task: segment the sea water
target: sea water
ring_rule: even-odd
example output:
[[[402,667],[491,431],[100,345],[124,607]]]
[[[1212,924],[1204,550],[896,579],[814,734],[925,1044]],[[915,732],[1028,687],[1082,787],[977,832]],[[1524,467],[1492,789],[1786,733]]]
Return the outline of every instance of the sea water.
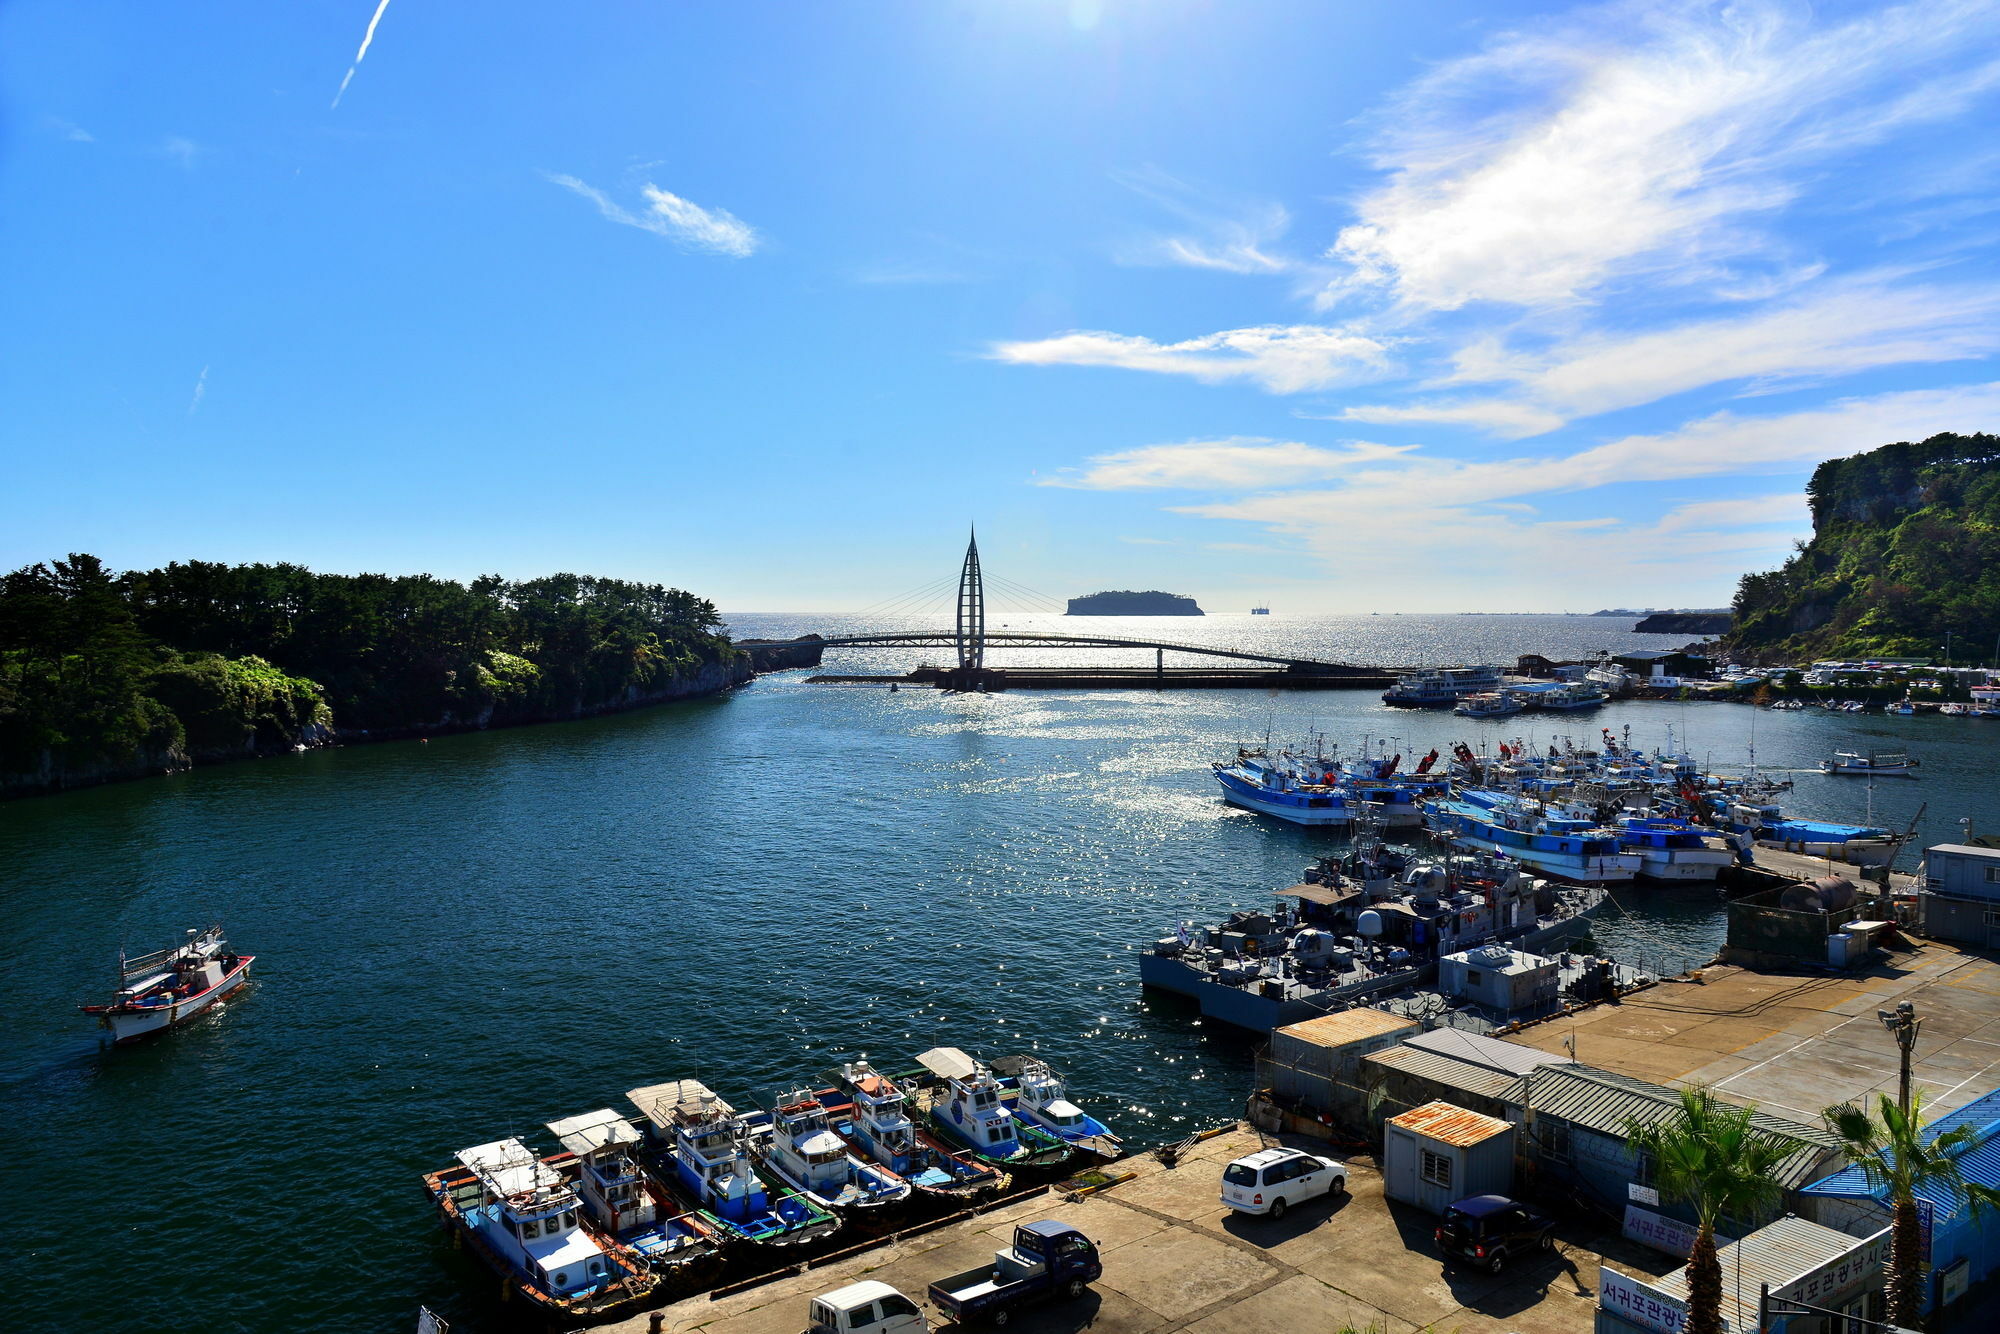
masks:
[[[1406,760],[1456,740],[1594,743],[1604,726],[1650,749],[1669,735],[1706,764],[1793,771],[1788,809],[1823,817],[1907,824],[1937,842],[2000,826],[1992,721],[1772,712],[1712,703],[1616,703],[1592,714],[1479,721],[1383,707],[1374,691],[1015,692],[988,696],[808,685],[803,671],[774,674],[730,695],[569,724],[305,753],[0,806],[0,895],[12,949],[0,977],[0,1124],[6,1128],[13,1280],[0,1291],[0,1324],[11,1330],[406,1328],[421,1301],[475,1330],[505,1324],[493,1278],[440,1230],[418,1179],[462,1148],[516,1133],[551,1151],[546,1121],[608,1105],[639,1084],[697,1076],[740,1105],[757,1103],[858,1051],[893,1069],[931,1045],[1040,1054],[1072,1077],[1076,1098],[1138,1146],[1240,1114],[1251,1087],[1254,1038],[1201,1022],[1185,1001],[1141,994],[1134,953],[1181,921],[1263,906],[1333,839],[1225,806],[1207,765],[1244,742],[1383,739]],[[1192,641],[1366,663],[1447,663],[1678,645],[1685,637],[1631,636],[1624,621],[1556,617],[1285,617],[992,619],[1021,627]],[[150,950],[213,918],[256,960],[252,988],[212,1017],[139,1047],[105,1052],[77,1003],[106,999],[117,949]],[[1595,926],[1598,943],[1630,960],[1668,962],[1707,957],[1722,932],[1714,891],[1626,887]],[[1867,784],[1811,770],[1834,749],[1906,747],[1922,761],[1919,779]],[[733,616],[742,635],[878,629],[825,617]],[[905,671],[916,652],[829,652],[827,671]],[[999,652],[998,663],[1120,660],[1051,650]]]

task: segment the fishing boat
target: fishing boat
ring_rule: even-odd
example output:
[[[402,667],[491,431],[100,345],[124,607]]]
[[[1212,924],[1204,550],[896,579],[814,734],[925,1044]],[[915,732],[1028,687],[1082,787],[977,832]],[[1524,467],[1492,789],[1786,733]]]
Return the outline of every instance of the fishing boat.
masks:
[[[1778,804],[1733,799],[1724,792],[1707,797],[1718,823],[1728,833],[1749,833],[1758,845],[1863,866],[1890,866],[1905,840],[1883,827],[1852,825],[1785,815]]]
[[[772,1132],[760,1158],[765,1169],[821,1207],[881,1215],[911,1200],[911,1183],[888,1166],[862,1161],[832,1129],[827,1108],[809,1090],[799,1089],[780,1097],[771,1113]]]
[[[1663,881],[1715,881],[1733,859],[1730,853],[1711,847],[1707,832],[1680,818],[1629,816],[1618,822],[1620,848],[1641,858],[1637,874],[1640,879]]]
[[[1452,710],[1455,715],[1475,719],[1505,717],[1520,713],[1524,706],[1518,697],[1510,690],[1487,692],[1465,696]]]
[[[78,1007],[85,1013],[96,1015],[115,1043],[127,1043],[190,1021],[245,984],[255,956],[232,951],[219,924],[202,930],[188,929],[185,940],[178,945],[136,957],[119,954],[119,986],[111,1003]]]
[[[972,1157],[967,1151],[953,1151],[911,1119],[907,1097],[894,1080],[872,1068],[865,1057],[842,1063],[836,1072],[837,1086],[820,1092],[817,1098],[827,1110],[833,1131],[860,1153],[903,1177],[920,1194],[959,1201],[1003,1191],[1012,1180],[1006,1172]]]
[[[479,1257],[501,1277],[505,1292],[518,1295],[550,1317],[589,1322],[608,1320],[628,1312],[651,1297],[661,1280],[636,1253],[596,1227],[588,1218],[576,1193],[556,1169],[519,1140],[512,1138],[468,1148],[456,1156],[461,1168],[426,1174],[425,1185],[447,1224],[461,1232]]]
[[[727,1237],[767,1246],[796,1246],[817,1242],[840,1230],[840,1218],[792,1188],[771,1191],[757,1171],[750,1122],[698,1080],[673,1080],[628,1091],[627,1096],[646,1118],[653,1132],[650,1143],[655,1178],[691,1210],[702,1210],[719,1223]]]
[[[957,1048],[935,1048],[918,1055],[917,1061],[940,1081],[941,1092],[928,1109],[931,1120],[948,1140],[961,1144],[983,1161],[1003,1165],[1014,1171],[1056,1169],[1071,1160],[1073,1147],[1054,1133],[1016,1115],[1003,1101],[1003,1089],[992,1071]]]
[[[1258,813],[1307,826],[1345,826],[1353,820],[1347,796],[1338,786],[1340,776],[1337,761],[1325,756],[1296,754],[1287,749],[1274,758],[1264,750],[1240,748],[1234,760],[1211,763],[1227,801]]]
[[[1403,673],[1381,697],[1384,703],[1402,707],[1450,707],[1468,695],[1497,691],[1503,683],[1498,666],[1470,666],[1466,667],[1422,670]]]
[[[722,1253],[721,1232],[697,1211],[682,1211],[668,1192],[645,1174],[636,1156],[643,1137],[628,1119],[607,1108],[552,1122],[547,1127],[577,1163],[577,1190],[588,1216],[597,1226],[640,1256],[650,1268],[664,1276],[685,1277],[709,1269]]]
[[[1585,811],[1538,799],[1484,789],[1469,788],[1423,805],[1427,825],[1433,832],[1477,848],[1509,856],[1534,869],[1581,884],[1598,885],[1632,880],[1638,872],[1642,859],[1622,850],[1618,830],[1605,828]]]
[[[1031,1121],[1071,1144],[1106,1157],[1119,1157],[1121,1141],[1108,1127],[1068,1100],[1066,1082],[1042,1060],[1024,1055],[996,1060],[994,1068],[1002,1077],[1003,1090],[1009,1083],[1017,1091],[1011,1105],[1016,1115]]]
[[[1907,775],[1918,763],[1903,752],[1872,752],[1866,755],[1843,751],[1820,763],[1821,772],[1832,775],[1857,776]]]

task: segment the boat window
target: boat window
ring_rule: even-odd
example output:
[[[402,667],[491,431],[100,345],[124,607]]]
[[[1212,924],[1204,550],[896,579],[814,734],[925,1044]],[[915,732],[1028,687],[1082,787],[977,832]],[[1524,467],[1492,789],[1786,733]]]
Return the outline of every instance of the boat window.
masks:
[[[566,1287],[568,1282],[568,1276],[566,1271],[558,1271],[551,1276],[553,1284],[559,1288]]]
[[[526,1220],[521,1224],[520,1234],[524,1240],[531,1240],[540,1236],[540,1220]]]
[[[573,1229],[576,1225],[576,1214],[574,1210],[570,1210],[565,1212],[562,1216],[562,1224],[565,1229]]]

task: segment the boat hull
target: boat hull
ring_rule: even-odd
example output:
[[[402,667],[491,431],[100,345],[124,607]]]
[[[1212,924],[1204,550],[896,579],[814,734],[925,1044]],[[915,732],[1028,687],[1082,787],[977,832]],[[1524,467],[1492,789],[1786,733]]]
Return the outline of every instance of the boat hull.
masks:
[[[1295,793],[1267,794],[1230,774],[1217,772],[1226,801],[1254,812],[1305,826],[1344,827],[1352,822],[1352,814],[1338,795],[1317,796]]]
[[[135,1042],[189,1022],[208,1010],[244,985],[256,956],[242,956],[238,967],[225,975],[212,988],[193,997],[163,1005],[131,1008],[113,1007],[100,1012],[103,1025],[111,1034],[115,1045]]]

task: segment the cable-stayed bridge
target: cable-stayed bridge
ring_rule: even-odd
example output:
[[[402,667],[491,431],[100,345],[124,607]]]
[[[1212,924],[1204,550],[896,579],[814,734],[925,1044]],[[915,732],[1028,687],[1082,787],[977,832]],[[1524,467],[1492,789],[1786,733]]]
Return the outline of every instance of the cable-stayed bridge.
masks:
[[[954,621],[949,627],[829,636],[808,636],[788,641],[747,641],[745,646],[770,665],[818,666],[824,650],[842,648],[925,648],[951,650],[955,666],[927,667],[900,677],[825,674],[811,679],[831,683],[869,684],[909,682],[968,692],[1031,687],[1198,687],[1357,688],[1389,682],[1386,669],[1251,650],[1143,638],[988,628],[985,577],[974,533],[968,544],[953,597]],[[1152,667],[1087,666],[995,668],[986,663],[987,648],[1152,650],[1156,658]],[[1167,653],[1221,661],[1214,665],[1167,667]]]

